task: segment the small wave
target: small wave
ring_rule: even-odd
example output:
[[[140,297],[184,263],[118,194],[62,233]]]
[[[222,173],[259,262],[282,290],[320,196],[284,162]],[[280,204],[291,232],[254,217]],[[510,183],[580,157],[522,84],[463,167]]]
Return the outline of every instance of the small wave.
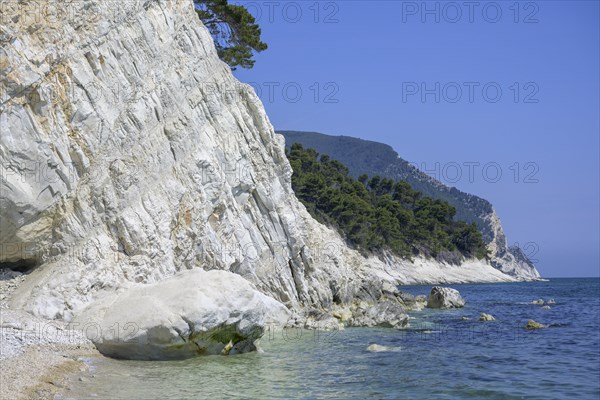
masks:
[[[428,328],[410,328],[406,330],[405,331],[405,332],[412,333],[425,333],[442,332],[440,331],[435,331]]]
[[[567,323],[552,323],[547,326],[549,327],[566,327],[570,325]]]

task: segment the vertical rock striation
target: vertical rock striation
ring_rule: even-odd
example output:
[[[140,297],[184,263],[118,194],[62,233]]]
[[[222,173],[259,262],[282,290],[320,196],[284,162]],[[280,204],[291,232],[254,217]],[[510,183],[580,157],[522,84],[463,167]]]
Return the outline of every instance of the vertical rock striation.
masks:
[[[197,268],[228,271],[241,276],[259,290],[295,311],[310,308],[328,309],[336,305],[347,305],[357,298],[371,303],[394,298],[393,284],[416,281],[423,271],[425,282],[443,280],[445,275],[431,274],[422,259],[419,265],[405,263],[404,271],[414,271],[405,276],[392,264],[373,257],[366,259],[347,247],[336,233],[313,220],[293,194],[290,182],[291,170],[284,153],[283,137],[275,134],[260,101],[251,88],[235,80],[228,66],[219,60],[211,36],[198,19],[190,0],[138,0],[122,2],[93,0],[82,2],[52,2],[42,8],[35,2],[2,2],[0,63],[1,190],[0,203],[0,266],[33,270],[12,298],[12,307],[21,308],[41,317],[71,320],[91,304],[111,297],[115,293],[164,280],[182,271]],[[478,265],[473,280],[512,280],[492,268]],[[452,270],[447,276],[468,281],[471,270]]]
[[[520,248],[516,246],[509,246],[499,218],[493,208],[490,213],[481,215],[491,233],[490,235],[491,241],[487,244],[493,256],[491,262],[494,267],[506,274],[517,277],[522,280],[537,280],[541,277],[534,264]]]
[[[5,267],[36,268],[14,297],[13,305],[48,318],[69,319],[102,295],[131,285],[154,283],[183,270],[195,268],[226,270],[240,275],[293,310],[312,305],[324,307],[353,298],[350,282],[371,274],[362,258],[346,248],[337,235],[313,221],[293,194],[290,184],[291,169],[285,157],[283,138],[275,134],[259,100],[251,88],[238,82],[217,55],[211,36],[198,19],[189,0],[142,0],[126,1],[51,2],[49,8],[41,9],[34,3],[3,2],[1,105],[1,261]]]

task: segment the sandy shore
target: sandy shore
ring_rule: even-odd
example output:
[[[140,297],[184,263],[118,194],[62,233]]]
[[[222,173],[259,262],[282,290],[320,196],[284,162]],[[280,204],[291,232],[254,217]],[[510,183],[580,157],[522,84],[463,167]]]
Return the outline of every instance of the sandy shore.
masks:
[[[93,346],[67,345],[40,345],[38,346],[27,346],[25,350],[18,355],[2,360],[0,368],[1,385],[0,398],[5,399],[54,399],[56,395],[60,393],[68,397],[68,375],[86,372],[87,367],[79,358],[85,356],[90,356],[98,354]]]
[[[65,324],[59,321],[49,321],[37,318],[23,311],[10,309],[8,305],[11,294],[26,277],[11,271],[0,271],[0,399],[53,399],[60,393],[68,397],[67,381],[70,374],[86,373],[87,367],[80,357],[101,356],[92,344],[78,331],[68,329]]]

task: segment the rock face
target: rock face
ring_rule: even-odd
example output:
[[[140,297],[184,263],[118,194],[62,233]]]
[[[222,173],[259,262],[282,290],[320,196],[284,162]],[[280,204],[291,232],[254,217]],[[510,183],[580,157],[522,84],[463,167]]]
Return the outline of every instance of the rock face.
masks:
[[[154,315],[146,305],[139,309],[149,317],[139,336],[159,354],[173,354],[172,343],[181,343],[184,355],[205,345],[208,352],[219,351],[222,341],[179,339],[173,335],[200,332],[172,313],[179,309],[203,321],[161,285],[167,279],[186,270],[227,271],[253,284],[256,289],[295,312],[349,307],[357,301],[364,305],[354,324],[401,326],[405,323],[399,307],[411,303],[388,293],[398,283],[465,281],[510,281],[515,279],[489,266],[475,263],[455,268],[420,259],[413,262],[375,257],[365,258],[347,247],[337,233],[315,222],[295,197],[289,182],[292,172],[285,156],[283,138],[275,133],[253,88],[239,83],[218,56],[210,34],[198,19],[191,0],[138,0],[122,2],[92,0],[83,2],[53,2],[42,17],[36,2],[7,2],[2,4],[0,103],[0,267],[34,269],[14,293],[9,305],[41,317],[68,321],[101,314],[124,326],[131,315],[119,313],[134,296],[156,291],[157,296],[148,302],[161,310]],[[225,325],[246,332],[230,311],[234,306],[260,317],[267,301],[251,289],[254,311],[235,303],[213,304],[220,321],[230,316]],[[137,357],[138,347],[120,347],[104,336],[97,341],[106,352]],[[205,274],[198,287],[220,287],[235,290],[216,274]],[[232,338],[221,351],[238,351]],[[173,315],[173,328],[165,331],[167,315]],[[258,333],[262,322],[256,321],[249,330]],[[187,295],[201,303],[183,283]]]
[[[389,145],[345,136],[332,136],[314,132],[280,131],[285,136],[288,147],[297,142],[309,148],[314,148],[321,153],[325,153],[348,166],[351,174],[355,177],[365,173],[371,176],[377,175],[396,180],[405,180],[415,189],[431,197],[449,202],[458,211],[455,218],[476,223],[491,252],[492,258],[490,263],[493,267],[517,280],[535,280],[541,278],[534,265],[520,248],[509,245],[497,214],[490,202],[477,196],[462,192],[453,187],[448,186],[419,170],[414,165],[403,159]],[[441,171],[436,171],[437,176],[441,176]]]
[[[314,221],[293,195],[290,182],[292,172],[285,156],[283,138],[275,133],[253,88],[239,83],[218,57],[211,36],[198,19],[191,0],[139,0],[116,3],[96,0],[83,2],[53,2],[52,15],[40,19],[34,3],[9,2],[3,12],[3,29],[0,53],[1,133],[0,263],[5,266],[35,269],[14,294],[10,306],[47,318],[70,320],[92,303],[112,293],[141,284],[154,284],[185,270],[195,269],[232,271],[255,285],[257,289],[293,310],[348,305],[359,295],[373,305],[383,297],[383,281],[395,286],[403,278],[393,266],[374,257],[367,259],[347,248],[338,234]]]
[[[450,288],[442,287],[433,287],[428,298],[427,303],[428,308],[440,309],[455,308],[461,308],[465,306],[465,302],[458,291],[454,289]]]
[[[494,209],[481,217],[487,227],[491,232],[488,248],[491,252],[492,256],[491,264],[496,268],[504,273],[522,280],[536,280],[542,278],[532,262],[530,261],[521,248],[514,246],[509,246],[499,218]]]
[[[261,337],[268,325],[283,326],[291,313],[282,304],[259,292],[247,281],[240,276],[226,271],[204,271],[199,268],[181,273],[156,283],[147,285],[137,284],[125,291],[109,295],[86,309],[74,320],[73,325],[82,327],[101,353],[119,358],[149,360],[178,359],[211,354],[232,354],[255,350],[255,341]]]

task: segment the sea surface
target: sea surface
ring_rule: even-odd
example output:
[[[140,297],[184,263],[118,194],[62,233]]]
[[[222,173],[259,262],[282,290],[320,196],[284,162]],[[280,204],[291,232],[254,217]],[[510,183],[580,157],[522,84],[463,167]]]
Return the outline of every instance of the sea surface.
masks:
[[[552,279],[546,282],[446,285],[458,289],[467,302],[463,309],[445,310],[426,310],[411,313],[410,328],[402,331],[379,328],[352,328],[331,332],[286,330],[262,338],[264,352],[229,356],[212,356],[180,361],[153,362],[88,359],[94,377],[73,378],[72,389],[66,399],[371,399],[600,399],[600,279]],[[402,290],[415,294],[427,294],[432,286],[401,286]],[[528,318],[550,326],[545,329],[530,331],[524,329]],[[549,311],[530,303],[538,298],[556,300]],[[371,352],[366,349],[371,343],[394,348],[386,352]],[[477,319],[482,312],[494,315],[497,321],[481,322]]]

